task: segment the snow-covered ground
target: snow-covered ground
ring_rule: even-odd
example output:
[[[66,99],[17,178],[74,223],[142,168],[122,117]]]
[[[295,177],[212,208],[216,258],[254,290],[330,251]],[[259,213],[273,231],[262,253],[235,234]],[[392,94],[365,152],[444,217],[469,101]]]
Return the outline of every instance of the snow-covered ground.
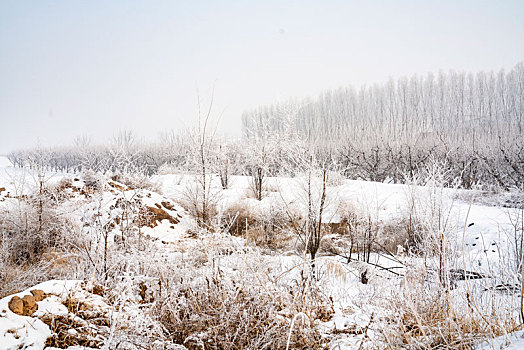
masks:
[[[417,207],[410,213],[421,216],[434,215],[437,210],[441,222],[446,225],[447,234],[455,241],[455,248],[463,251],[469,268],[490,272],[490,262],[498,259],[512,248],[516,219],[520,214],[520,209],[488,205],[474,204],[482,200],[488,201],[487,195],[481,192],[452,189],[436,189],[413,185],[388,184],[366,181],[344,180],[340,185],[328,187],[324,222],[339,222],[345,205],[349,205],[352,210],[364,216],[370,216],[374,220],[383,224],[387,224],[406,217],[410,214],[409,206],[412,201]],[[266,187],[271,189],[260,202],[249,196],[249,178],[244,176],[233,176],[231,188],[224,190],[220,188],[218,179],[215,179],[211,192],[216,198],[219,211],[223,211],[232,206],[248,208],[256,213],[267,213],[292,209],[302,210],[307,204],[305,196],[304,179],[296,178],[267,178]],[[162,191],[166,196],[175,199],[180,198],[195,179],[190,175],[160,175],[152,178],[159,184]],[[463,197],[477,199],[473,202],[459,199]],[[497,200],[498,196],[493,195],[493,201]]]
[[[510,273],[515,247],[515,218],[521,215],[518,209],[479,204],[486,201],[460,199],[486,195],[483,193],[426,186],[387,184],[362,181],[341,180],[328,186],[324,222],[339,223],[349,210],[382,226],[393,225],[410,215],[426,221],[428,225],[437,223],[450,243],[449,267],[483,274],[485,283],[457,281],[451,294],[455,303],[464,303],[462,296],[467,288],[479,304],[489,294],[482,294],[491,287],[513,284],[515,281],[505,279]],[[82,221],[99,220],[106,226],[118,217],[110,236],[112,241],[125,236],[122,218],[127,207],[122,207],[120,203],[135,203],[137,208],[159,208],[173,219],[162,219],[154,225],[142,225],[139,232],[147,239],[152,240],[166,263],[184,258],[184,254],[196,254],[198,247],[207,246],[209,250],[226,248],[243,253],[220,254],[220,258],[212,261],[222,273],[236,274],[240,265],[255,271],[265,268],[278,284],[290,285],[297,279],[304,256],[290,245],[285,251],[266,253],[239,237],[224,238],[222,232],[196,237],[190,232],[197,229],[195,222],[179,204],[196,180],[192,175],[167,174],[154,176],[151,180],[161,189],[161,194],[151,190],[124,188],[122,184],[108,187],[97,196],[81,195],[70,188],[71,197],[61,205],[61,210]],[[372,254],[369,264],[323,253],[317,259],[316,267],[319,271],[318,286],[332,303],[332,316],[317,325],[325,337],[329,338],[328,347],[334,349],[358,349],[362,347],[380,347],[379,334],[389,312],[386,305],[376,300],[394,300],[404,289],[411,273],[420,265],[416,258],[410,259],[400,252],[396,255]],[[109,320],[115,311],[110,301],[90,292],[83,281],[48,281],[0,300],[0,337],[4,338],[0,345],[6,349],[42,349],[52,330],[41,319],[45,314],[66,315],[70,312],[64,305],[65,300],[74,296],[103,309]],[[223,190],[217,177],[213,179],[210,193],[220,214],[232,207],[242,207],[259,216],[302,212],[307,204],[304,178],[267,178],[265,184],[265,196],[260,202],[249,195],[249,177],[233,176],[230,188]],[[4,166],[0,171],[0,188],[6,188],[0,195],[0,199],[5,206],[17,196],[29,193],[37,187],[37,179],[31,172],[8,167],[5,161],[0,161]],[[35,289],[41,289],[50,296],[38,303],[38,311],[31,316],[20,316],[10,311],[8,305],[13,296],[22,297]],[[519,332],[499,338],[482,345],[488,348],[510,345],[515,349],[524,344]],[[46,185],[59,184],[64,178],[70,178],[73,187],[81,188],[85,185],[79,175],[46,174]],[[500,300],[490,305],[505,303],[512,309],[518,304],[518,293],[491,292],[488,297]],[[436,262],[426,262],[427,274],[432,274]],[[361,274],[366,271],[370,283],[361,284]],[[128,312],[139,312],[139,307],[130,307]],[[393,274],[382,268],[395,268]]]

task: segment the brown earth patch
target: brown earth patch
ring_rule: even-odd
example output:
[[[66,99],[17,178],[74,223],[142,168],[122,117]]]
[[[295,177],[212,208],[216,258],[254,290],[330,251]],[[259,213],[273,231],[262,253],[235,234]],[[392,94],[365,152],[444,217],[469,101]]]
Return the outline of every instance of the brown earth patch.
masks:
[[[108,185],[115,189],[122,191],[125,191],[129,189],[127,186],[120,184],[117,183],[109,180]]]
[[[168,220],[171,224],[176,225],[181,221],[179,219],[172,216],[163,209],[156,207],[145,206],[141,211],[141,219],[139,223],[140,226],[155,227],[163,220]]]

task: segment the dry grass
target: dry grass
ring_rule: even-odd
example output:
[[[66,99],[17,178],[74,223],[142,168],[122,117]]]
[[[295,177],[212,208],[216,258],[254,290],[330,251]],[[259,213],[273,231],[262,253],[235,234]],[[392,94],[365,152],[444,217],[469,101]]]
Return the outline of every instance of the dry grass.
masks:
[[[94,348],[102,348],[109,333],[110,322],[105,314],[95,309],[88,303],[69,296],[63,303],[67,308],[69,315],[57,315],[47,314],[41,317],[41,320],[49,326],[52,334],[46,341],[45,345],[51,347],[56,347],[62,349],[66,349],[71,346],[78,346]]]
[[[54,347],[62,349],[66,349],[72,346],[80,346],[100,349],[104,344],[104,338],[99,335],[89,324],[83,322],[71,315],[66,316],[56,315],[44,315],[41,319],[44,323],[48,325],[52,333],[45,343],[45,347]]]
[[[428,234],[422,225],[413,218],[409,217],[403,217],[393,220],[385,222],[378,221],[369,216],[364,216],[350,203],[343,203],[339,206],[338,213],[342,219],[339,223],[325,224],[326,234],[333,236],[333,241],[341,241],[338,237],[343,239],[349,242],[349,247],[353,253],[361,252],[365,249],[371,249],[372,252],[395,254],[399,251],[399,246],[404,251],[416,254],[421,253],[421,249],[428,248],[423,243]],[[343,248],[347,250],[347,243]]]
[[[419,289],[405,290],[403,296],[395,298],[389,301],[392,309],[398,317],[391,319],[385,331],[385,338],[392,348],[425,349],[474,349],[480,341],[493,338],[519,329],[520,325],[518,321],[510,315],[490,315],[489,319],[475,312],[472,307],[465,306],[461,307],[449,302],[444,293],[421,294],[420,288]]]
[[[400,246],[406,251],[412,251],[418,249],[418,240],[413,242],[412,226],[408,219],[400,219],[402,220],[394,221],[382,226],[380,236],[377,243],[380,245],[378,249],[395,255]]]
[[[286,300],[279,295],[272,294],[241,282],[227,282],[218,278],[206,278],[198,285],[172,288],[169,295],[165,297],[157,305],[157,313],[162,324],[167,330],[175,343],[184,345],[190,349],[258,349],[262,348],[277,349],[285,348],[289,330],[289,324],[286,319],[278,316],[278,312],[284,309],[287,305]],[[321,341],[319,333],[311,328],[302,326],[294,329],[291,342],[291,349],[305,349],[318,348]]]
[[[6,261],[0,264],[0,279],[2,283],[0,286],[0,298],[18,292],[38,283],[48,280],[66,278],[70,276],[74,269],[75,265],[79,263],[79,259],[76,257],[64,252],[60,252],[53,249],[49,249],[43,253],[40,260],[30,264],[20,265]]]
[[[253,227],[249,229],[246,233],[245,237],[249,243],[253,243],[259,247],[267,248],[274,252],[280,252],[290,250],[293,246],[296,239],[296,236],[284,230],[279,230],[269,231],[263,227]]]
[[[240,205],[234,205],[225,210],[223,214],[223,218],[230,234],[242,237],[246,235],[246,233],[251,227],[260,225],[258,217],[253,214],[249,209],[244,206]]]
[[[224,212],[222,218],[224,222],[223,229],[227,229],[229,233],[235,236],[244,237],[247,241],[260,247],[269,248],[275,251],[279,251],[283,249],[289,249],[294,236],[285,229],[288,225],[285,216],[275,213],[264,215],[257,214],[253,212],[247,207],[241,204],[237,204],[230,207]]]

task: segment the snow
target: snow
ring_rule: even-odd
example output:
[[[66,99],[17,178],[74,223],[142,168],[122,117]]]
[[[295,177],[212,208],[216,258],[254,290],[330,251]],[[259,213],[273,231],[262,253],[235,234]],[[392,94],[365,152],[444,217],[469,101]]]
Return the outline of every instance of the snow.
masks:
[[[61,298],[54,295],[51,295],[46,298],[38,303],[38,309],[33,316],[40,317],[46,314],[60,315],[63,316],[67,315],[68,313],[67,307],[61,303]]]
[[[345,180],[328,188],[324,222],[340,222],[343,216],[342,205],[347,204],[361,215],[382,224],[393,223],[405,217],[409,210],[409,200],[415,200],[419,210],[428,210],[435,200],[445,210],[443,214],[448,230],[449,238],[454,244],[455,263],[463,268],[495,276],[502,270],[501,257],[508,258],[512,250],[513,216],[517,215],[517,209],[484,204],[480,201],[468,201],[459,199],[483,194],[472,191],[440,189],[435,193],[435,188],[361,181]],[[85,220],[99,216],[105,225],[124,213],[117,203],[121,199],[130,202],[136,199],[144,206],[154,207],[169,200],[172,209],[162,207],[169,215],[181,221],[175,225],[164,219],[154,227],[140,227],[143,236],[154,240],[167,262],[192,254],[200,247],[207,253],[217,249],[244,252],[252,249],[244,239],[225,235],[219,232],[193,239],[186,233],[196,225],[178,203],[188,187],[194,183],[194,175],[155,175],[152,180],[160,186],[162,194],[142,189],[112,190],[108,188],[91,198],[85,198],[76,194],[61,206],[64,212]],[[373,314],[386,315],[387,310],[369,302],[373,296],[400,292],[402,277],[395,278],[381,270],[361,262],[346,263],[342,257],[322,256],[318,258],[318,269],[326,270],[335,263],[345,272],[338,275],[326,275],[320,282],[322,289],[333,301],[334,314],[332,319],[319,325],[325,334],[331,334],[330,349],[359,349],[365,337],[374,339],[374,329],[367,329]],[[4,339],[2,346],[9,350],[24,346],[28,349],[42,349],[46,338],[51,334],[48,326],[37,318],[45,314],[67,315],[68,311],[61,301],[74,290],[78,299],[103,309],[108,307],[102,297],[82,291],[81,281],[62,281],[55,280],[42,283],[15,295],[22,297],[33,289],[41,289],[52,295],[38,303],[38,311],[31,317],[15,315],[6,306],[12,295],[0,300],[0,333]],[[284,211],[301,212],[307,207],[304,198],[304,178],[267,178],[265,197],[260,201],[250,197],[249,190],[249,177],[232,176],[232,187],[223,191],[217,178],[213,179],[211,192],[216,199],[218,211],[222,212],[235,207],[245,208],[259,217],[276,215]],[[245,254],[221,254],[217,263],[223,273],[236,274],[239,266],[246,266],[254,270],[262,266],[270,268],[280,277],[278,283],[290,285],[298,276],[298,269],[293,268],[304,263],[302,257],[294,253],[290,254],[260,255],[257,251],[248,262]],[[482,346],[486,349],[509,345],[508,349],[524,348],[523,332],[516,332],[508,336],[497,338]],[[402,264],[373,253],[370,261],[385,267],[398,267],[401,274],[409,274],[409,264]],[[19,169],[8,168],[0,176],[0,186],[17,190],[12,174]],[[366,270],[371,281],[366,286],[360,283],[360,273]],[[65,177],[73,178],[72,174],[62,175],[53,174],[48,176],[54,183]],[[139,315],[138,309],[129,308],[125,311],[129,317]],[[74,186],[81,189],[84,185],[83,180],[75,180]],[[112,229],[112,238],[121,233],[119,226]],[[515,296],[499,296],[499,302],[503,302]],[[454,294],[459,294],[463,287],[459,285]],[[115,311],[113,317],[124,316]],[[360,330],[352,335],[351,329]]]
[[[496,350],[500,349],[511,350],[519,350],[524,349],[524,331],[518,331],[507,335],[501,336],[494,339],[490,341],[484,342],[479,345],[479,350],[491,350],[495,349]]]
[[[12,165],[8,158],[0,155],[0,169],[4,168],[8,168],[13,166]]]
[[[325,215],[325,222],[339,222],[341,218],[339,209],[341,203],[349,203],[353,210],[364,216],[370,216],[374,221],[384,224],[393,223],[405,217],[409,211],[410,200],[414,201],[418,210],[430,211],[433,205],[442,209],[441,220],[446,226],[446,234],[451,241],[457,266],[491,276],[498,276],[501,269],[501,255],[507,260],[510,254],[514,229],[511,219],[519,209],[488,205],[490,198],[482,198],[487,194],[475,191],[433,188],[429,186],[390,184],[353,180],[343,180],[340,185],[328,187]],[[373,339],[373,330],[367,330],[366,334],[347,335],[343,332],[349,328],[363,329],[370,323],[370,314],[384,315],[388,310],[374,308],[366,304],[366,295],[378,295],[398,290],[403,278],[391,279],[391,275],[363,263],[346,264],[347,272],[345,280],[337,279],[325,280],[323,288],[334,301],[335,314],[332,320],[322,325],[327,333],[335,329],[339,333],[331,340],[330,349],[359,349],[365,336]],[[304,178],[267,178],[266,186],[274,191],[267,191],[261,201],[249,197],[249,178],[237,176],[233,178],[231,189],[221,190],[219,182],[216,178],[211,190],[215,195],[220,212],[232,207],[246,208],[252,213],[259,216],[279,210],[304,210]],[[194,179],[190,176],[159,175],[155,177],[165,195],[171,198],[179,198]],[[279,270],[285,271],[301,261],[296,257],[277,256],[273,258],[274,263],[278,260]],[[371,261],[385,267],[398,267],[401,274],[408,273],[403,265],[373,254]],[[362,285],[359,281],[359,271],[368,270],[370,281],[368,285]],[[458,284],[453,293],[457,302],[462,303],[463,284]],[[510,302],[514,295],[506,296],[499,295],[499,303]],[[342,261],[334,257],[323,257],[319,264],[329,261]],[[506,343],[506,338],[493,341],[498,346]],[[513,346],[524,345],[520,337]],[[500,279],[496,278],[487,285],[500,283]],[[470,281],[471,288],[477,288],[474,281]],[[515,341],[517,334],[509,337]],[[285,278],[292,280],[292,273]]]

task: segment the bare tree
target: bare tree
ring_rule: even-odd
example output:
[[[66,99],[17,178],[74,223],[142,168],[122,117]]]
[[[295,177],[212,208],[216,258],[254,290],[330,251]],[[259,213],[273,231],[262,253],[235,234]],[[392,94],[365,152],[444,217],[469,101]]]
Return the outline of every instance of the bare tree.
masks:
[[[198,116],[198,123],[196,132],[193,136],[194,143],[196,147],[196,151],[193,155],[193,160],[197,166],[198,171],[198,175],[194,183],[189,186],[185,191],[185,195],[192,208],[193,214],[197,219],[200,226],[205,228],[209,228],[213,210],[212,177],[213,165],[212,167],[213,155],[213,151],[215,146],[214,139],[217,128],[211,129],[214,97],[214,86],[213,88],[209,104],[204,111],[201,103],[200,94],[197,90]]]

